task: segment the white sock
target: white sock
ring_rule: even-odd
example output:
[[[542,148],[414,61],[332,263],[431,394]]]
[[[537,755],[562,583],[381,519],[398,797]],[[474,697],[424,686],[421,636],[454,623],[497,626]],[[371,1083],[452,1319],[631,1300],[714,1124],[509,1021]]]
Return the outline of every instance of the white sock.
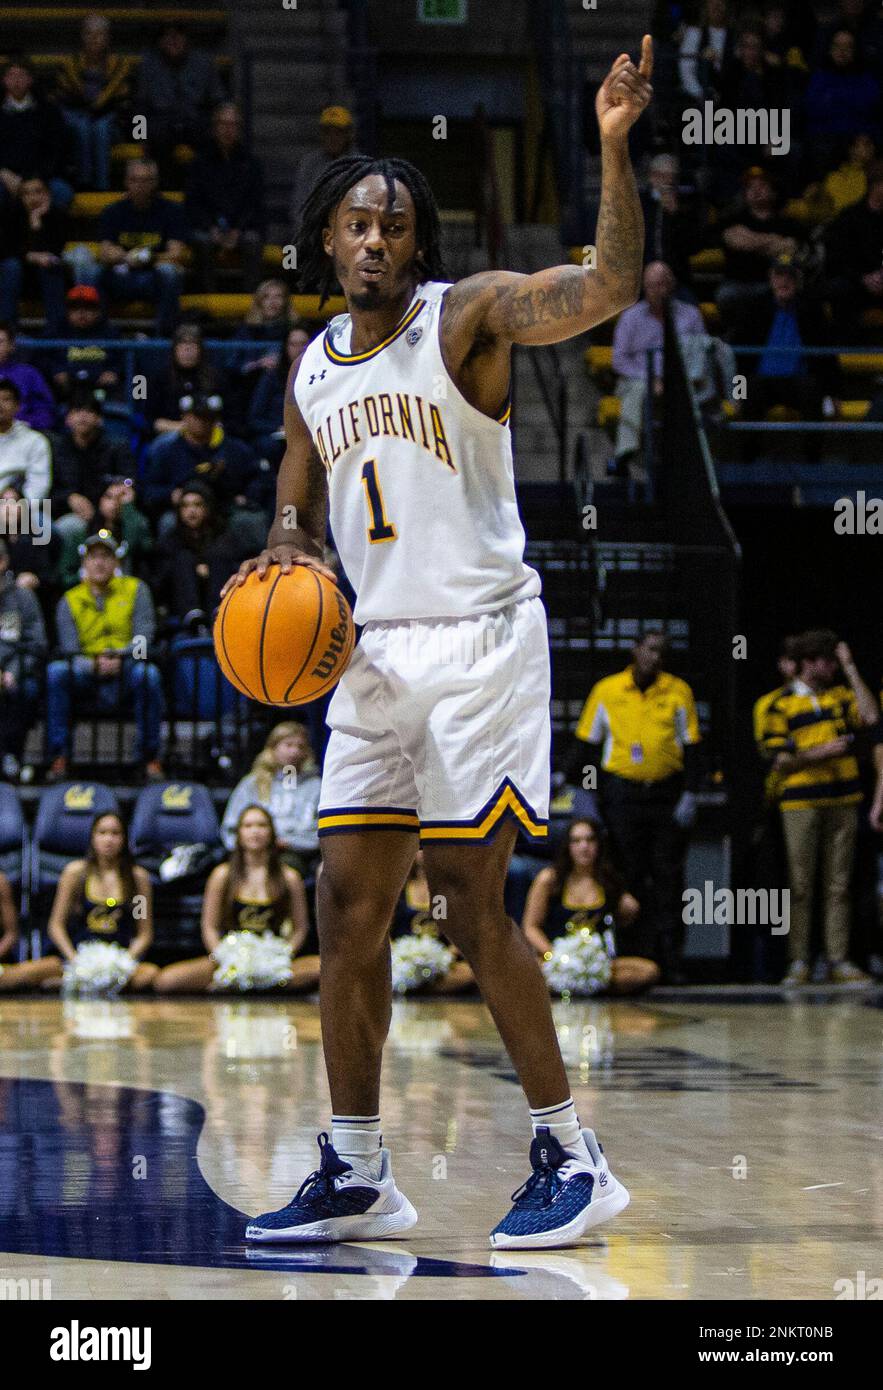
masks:
[[[332,1115],[332,1145],[341,1158],[348,1162],[357,1173],[377,1181],[380,1177],[382,1165],[382,1140],[380,1116],[344,1116]]]
[[[530,1115],[535,1137],[539,1128],[546,1128],[570,1155],[584,1159],[589,1155],[583,1138],[579,1119],[571,1096],[567,1100],[555,1105],[538,1109],[530,1109]]]

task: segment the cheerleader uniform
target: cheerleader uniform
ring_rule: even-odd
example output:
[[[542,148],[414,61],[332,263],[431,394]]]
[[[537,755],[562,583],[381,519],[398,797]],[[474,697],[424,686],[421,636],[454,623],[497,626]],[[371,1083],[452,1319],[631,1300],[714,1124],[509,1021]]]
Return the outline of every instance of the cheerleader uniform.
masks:
[[[90,884],[87,878],[78,902],[72,911],[67,924],[68,935],[75,949],[88,942],[102,941],[127,950],[136,934],[136,925],[134,913],[134,901],[124,902],[90,893]]]
[[[269,931],[286,939],[292,935],[292,924],[287,910],[289,898],[285,895],[275,902],[265,899],[249,899],[238,897],[232,900],[232,921],[228,930],[239,931],[248,931],[259,934]]]
[[[602,896],[600,903],[592,907],[578,906],[567,903],[565,891],[559,889],[550,900],[543,928],[546,936],[552,941],[571,932],[587,927],[602,937],[609,957],[613,959],[616,954],[613,914],[607,905],[606,896]]]

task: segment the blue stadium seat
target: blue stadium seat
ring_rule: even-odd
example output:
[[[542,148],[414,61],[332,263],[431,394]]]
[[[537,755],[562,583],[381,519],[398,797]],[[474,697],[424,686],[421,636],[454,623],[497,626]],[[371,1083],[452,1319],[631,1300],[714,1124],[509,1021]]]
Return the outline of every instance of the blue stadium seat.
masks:
[[[61,784],[45,789],[40,798],[32,839],[30,878],[32,896],[36,899],[55,887],[63,869],[70,860],[84,856],[88,849],[89,833],[94,817],[98,814],[112,811],[119,812],[119,804],[113,791],[103,784],[89,781],[80,781]]]
[[[6,875],[14,890],[19,890],[21,916],[26,916],[29,896],[28,868],[29,844],[21,803],[13,787],[6,783],[0,783],[0,871]]]
[[[165,959],[172,959],[199,949],[202,894],[208,869],[181,879],[164,882],[158,876],[158,866],[174,846],[205,843],[214,850],[219,861],[223,854],[218,817],[208,789],[196,782],[169,782],[146,787],[138,796],[130,827],[130,841],[135,859],[150,872],[154,885],[154,945]]]

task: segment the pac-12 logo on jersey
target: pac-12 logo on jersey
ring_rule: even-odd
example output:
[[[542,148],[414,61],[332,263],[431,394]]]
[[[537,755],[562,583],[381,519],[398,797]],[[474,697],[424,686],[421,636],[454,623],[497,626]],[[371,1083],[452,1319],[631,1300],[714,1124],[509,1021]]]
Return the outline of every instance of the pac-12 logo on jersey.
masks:
[[[422,336],[423,332],[422,327],[412,327],[406,335],[406,341],[409,346],[415,346]]]

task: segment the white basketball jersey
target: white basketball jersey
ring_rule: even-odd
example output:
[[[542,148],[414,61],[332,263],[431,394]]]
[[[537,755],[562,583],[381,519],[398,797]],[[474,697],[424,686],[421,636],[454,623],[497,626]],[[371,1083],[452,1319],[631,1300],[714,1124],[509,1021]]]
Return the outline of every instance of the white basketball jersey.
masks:
[[[327,470],[333,537],[345,571],[357,595],[355,622],[465,616],[496,609],[540,593],[539,575],[523,562],[524,536],[515,496],[508,408],[494,420],[468,403],[446,371],[438,337],[446,282],[420,284],[405,315],[386,340],[367,352],[350,354],[351,318],[341,314],[305,350],[295,384],[295,398]]]

